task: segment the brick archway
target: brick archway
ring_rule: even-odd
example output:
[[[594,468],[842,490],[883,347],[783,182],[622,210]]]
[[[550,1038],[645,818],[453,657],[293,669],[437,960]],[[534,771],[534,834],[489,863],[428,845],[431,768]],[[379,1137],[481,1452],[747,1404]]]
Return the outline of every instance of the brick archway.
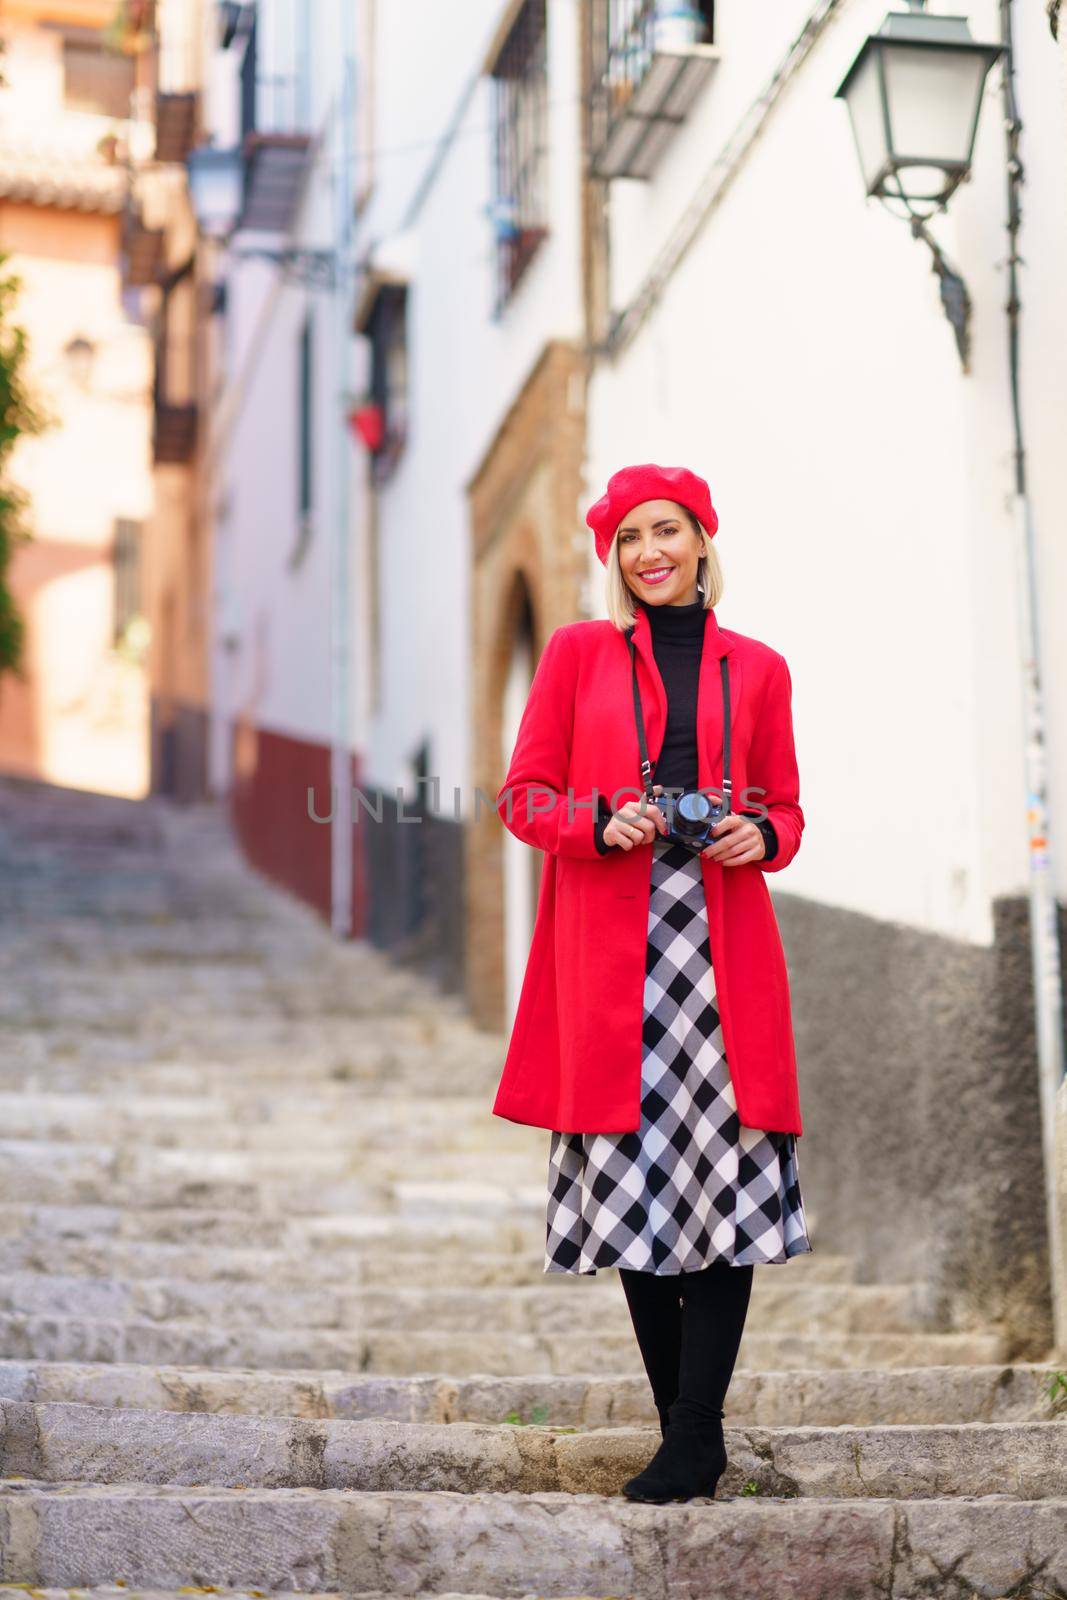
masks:
[[[516,643],[527,616],[534,663],[554,627],[578,617],[581,580],[587,566],[587,540],[580,533],[579,504],[584,488],[586,362],[579,347],[557,340],[546,346],[468,486],[472,533],[472,783],[483,799],[469,808],[465,852],[466,870],[468,998],[473,1018],[485,1028],[501,1028],[505,1021],[505,830],[491,807],[506,772],[504,704]]]

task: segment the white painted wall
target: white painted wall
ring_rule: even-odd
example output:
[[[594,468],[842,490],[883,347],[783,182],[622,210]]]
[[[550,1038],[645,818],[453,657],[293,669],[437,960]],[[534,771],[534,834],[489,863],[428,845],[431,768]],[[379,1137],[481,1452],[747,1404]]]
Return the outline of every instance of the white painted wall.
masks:
[[[217,501],[214,682],[216,787],[226,788],[228,732],[235,719],[246,718],[258,727],[328,746],[335,730],[330,658],[335,636],[331,598],[339,528],[350,538],[351,527],[344,501],[346,476],[354,478],[360,463],[345,422],[344,340],[338,337],[337,290],[283,279],[273,264],[238,254],[252,244],[329,250],[338,244],[339,221],[334,188],[339,164],[337,109],[343,68],[344,0],[314,0],[312,16],[288,0],[261,0],[259,108],[264,126],[282,131],[308,125],[322,138],[299,218],[289,241],[238,236],[226,262],[228,297],[220,391],[213,422]],[[310,538],[301,551],[299,535],[299,353],[302,322],[310,312],[313,324],[314,511]],[[233,136],[236,80],[227,54],[221,52],[212,77],[220,143]]]
[[[808,835],[786,883],[772,887],[969,940],[989,940],[993,897],[1026,889],[1019,666],[1010,506],[1012,446],[1007,371],[1004,144],[997,68],[988,83],[973,177],[933,229],[967,280],[974,302],[972,372],[962,375],[927,250],[877,203],[865,203],[846,110],[833,93],[863,40],[885,16],[884,0],[848,0],[790,86],[724,199],[631,347],[592,380],[588,502],[615,468],[635,459],[687,463],[708,476],[722,523],[717,541],[728,581],[720,621],[780,648],[790,663]],[[380,696],[372,703],[365,464],[341,427],[337,338],[327,334],[319,354],[322,526],[297,573],[285,566],[295,538],[295,357],[304,290],[272,291],[268,269],[249,265],[233,276],[228,438],[220,450],[230,506],[219,533],[220,607],[239,617],[237,649],[220,653],[220,700],[230,716],[252,707],[260,724],[324,742],[330,738],[330,518],[336,530],[344,450],[351,461],[353,740],[371,784],[403,785],[413,751],[428,735],[444,800],[458,787],[470,813],[469,479],[547,339],[580,336],[579,0],[549,0],[551,235],[499,322],[492,319],[490,87],[479,70],[503,10],[502,0],[377,0],[353,0],[353,36],[374,39],[374,58],[358,61],[357,190],[375,180],[357,228],[356,255],[394,248],[399,231],[412,229],[409,436],[402,462],[379,494]],[[1024,128],[1023,404],[1039,544],[1054,826],[1067,819],[1067,644],[1056,624],[1064,590],[1063,513],[1065,219],[1062,67],[1041,8],[1017,7],[1018,85]],[[709,168],[808,15],[807,0],[719,0],[720,65],[652,183],[612,185],[612,276],[617,309],[638,286]],[[305,93],[322,127],[338,82],[340,0],[317,0]],[[301,240],[321,245],[335,226],[328,138],[302,222]],[[465,115],[417,211],[411,206],[467,87]],[[976,38],[997,36],[996,0],[976,0],[968,12]],[[589,540],[591,593],[601,615],[602,572]],[[360,392],[368,352],[355,341],[352,391]],[[1067,893],[1061,844],[1058,888]]]
[[[876,202],[865,203],[846,110],[833,91],[886,5],[854,0],[818,44],[644,329],[616,364],[599,367],[591,389],[590,498],[618,466],[637,459],[688,464],[708,477],[721,522],[716,541],[727,579],[719,621],[781,649],[790,664],[807,835],[784,889],[848,908],[975,941],[991,938],[991,897],[1026,890],[1019,672],[1011,549],[1011,441],[1006,354],[1004,144],[997,68],[988,85],[972,179],[933,230],[967,281],[974,301],[973,372],[962,375],[927,250]],[[1042,591],[1055,795],[1067,785],[1063,706],[1067,685],[1067,641],[1054,630],[1064,591],[1062,439],[1067,421],[1062,288],[1067,259],[1058,57],[1041,9],[1018,7],[1018,82],[1029,184],[1024,199],[1024,397],[1034,503],[1047,587]],[[783,16],[796,25],[805,7],[724,0],[720,8],[723,59],[706,97],[707,139],[694,128],[666,156],[657,194],[628,195],[612,210],[616,283],[636,286],[676,216],[784,46]],[[974,37],[997,37],[994,4],[969,7]],[[593,557],[594,593],[600,599],[604,572]]]
[[[469,511],[466,486],[509,406],[549,337],[579,337],[581,326],[579,201],[579,10],[576,0],[548,0],[550,234],[498,322],[493,320],[493,237],[484,210],[491,193],[491,95],[484,76],[475,89],[461,127],[416,220],[417,265],[410,296],[410,429],[406,452],[379,499],[382,588],[382,699],[361,730],[370,780],[391,789],[401,782],[408,755],[428,733],[449,811],[454,790],[461,793],[462,816],[474,812],[468,784],[470,713]],[[378,150],[374,196],[361,223],[360,241],[387,240],[400,227],[435,150],[426,142],[440,137],[472,73],[479,69],[504,9],[499,0],[466,0],[449,7],[410,0],[378,6],[378,52],[375,59]]]

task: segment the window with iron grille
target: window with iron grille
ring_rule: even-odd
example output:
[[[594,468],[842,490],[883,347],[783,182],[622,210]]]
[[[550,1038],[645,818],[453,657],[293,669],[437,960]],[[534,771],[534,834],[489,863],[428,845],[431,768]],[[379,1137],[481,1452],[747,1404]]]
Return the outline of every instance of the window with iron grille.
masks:
[[[588,0],[586,19],[590,32],[591,96],[591,140],[594,172],[601,176],[649,177],[675,127],[685,121],[691,104],[707,76],[715,38],[715,0]]]
[[[133,519],[117,518],[114,523],[113,556],[113,635],[116,643],[121,641],[129,624],[141,612],[141,546],[142,524]]]
[[[124,120],[131,116],[131,98],[135,85],[135,57],[105,47],[101,37],[78,33],[67,33],[62,42],[63,82],[63,102],[67,110],[82,111]]]
[[[378,409],[381,420],[381,440],[371,452],[375,482],[382,482],[390,473],[403,448],[407,432],[408,368],[407,326],[408,292],[406,285],[397,283],[382,283],[364,330],[371,343],[370,400]]]
[[[491,211],[496,243],[496,282],[495,311],[499,313],[510,297],[547,234],[547,33],[546,0],[524,0],[491,70],[493,105],[493,194]]]

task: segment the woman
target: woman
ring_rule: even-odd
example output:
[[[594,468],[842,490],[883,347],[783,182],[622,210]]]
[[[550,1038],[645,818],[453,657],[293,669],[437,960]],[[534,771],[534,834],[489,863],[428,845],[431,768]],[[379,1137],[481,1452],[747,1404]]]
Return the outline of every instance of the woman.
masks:
[[[795,1140],[802,1134],[787,971],[764,874],[793,859],[803,828],[790,708],[791,682],[784,658],[760,641],[719,627],[714,610],[724,587],[712,540],[719,524],[706,481],[686,469],[639,465],[617,471],[586,518],[607,571],[607,620],[568,624],[552,633],[539,662],[497,809],[511,832],[545,852],[533,939],[494,1114],[551,1129],[545,1270],[588,1274],[617,1266],[664,1436],[655,1457],[623,1490],[629,1498],[656,1501],[712,1494],[727,1463],[721,1419],[749,1304],[753,1268],[811,1251],[800,1191]],[[699,788],[728,812],[696,845],[670,836],[677,794]],[[656,782],[642,768],[638,716]],[[730,769],[724,773],[728,693]]]

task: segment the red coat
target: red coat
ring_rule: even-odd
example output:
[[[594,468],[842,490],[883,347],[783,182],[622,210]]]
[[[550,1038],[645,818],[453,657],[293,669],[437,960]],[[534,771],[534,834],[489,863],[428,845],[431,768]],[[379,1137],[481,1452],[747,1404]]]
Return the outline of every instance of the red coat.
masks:
[[[544,853],[534,933],[493,1113],[512,1121],[567,1132],[632,1132],[640,1126],[643,1003],[652,844],[598,853],[594,840],[594,790],[615,809],[642,794],[629,653],[624,635],[608,620],[572,622],[554,630],[540,657],[507,774],[495,805],[509,831]],[[791,716],[791,678],[784,657],[757,639],[721,627],[712,610],[707,611],[698,690],[698,786],[721,793],[723,720],[720,656],[730,655],[733,811],[765,807],[780,843],[775,857],[728,868],[701,856],[719,1014],[740,1123],[753,1128],[802,1134],[788,976],[777,922],[764,874],[787,867],[799,848],[803,825]],[[649,759],[656,762],[666,729],[667,696],[655,661],[647,613],[639,605],[634,637]]]

